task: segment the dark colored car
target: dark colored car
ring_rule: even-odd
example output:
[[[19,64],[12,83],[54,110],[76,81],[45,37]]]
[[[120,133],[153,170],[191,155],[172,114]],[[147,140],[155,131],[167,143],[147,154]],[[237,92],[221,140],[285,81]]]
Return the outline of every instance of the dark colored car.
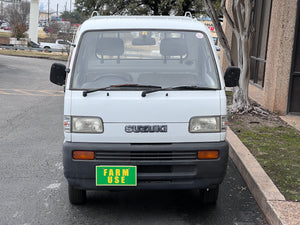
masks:
[[[29,41],[28,43],[28,47],[37,48],[41,47],[39,45],[39,44],[33,41]]]
[[[44,27],[43,30],[45,33],[49,33],[50,32],[51,34],[52,30],[52,29],[48,27]]]

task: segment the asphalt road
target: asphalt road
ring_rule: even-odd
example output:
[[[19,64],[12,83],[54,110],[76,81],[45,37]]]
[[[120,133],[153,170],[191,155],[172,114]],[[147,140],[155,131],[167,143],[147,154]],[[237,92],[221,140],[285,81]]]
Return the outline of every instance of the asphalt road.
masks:
[[[255,224],[266,224],[265,220],[252,196],[231,160],[229,162],[227,175],[220,188],[219,199],[216,206],[204,206],[199,204],[197,200],[197,193],[193,191],[137,191],[115,192],[88,192],[88,204],[81,206],[73,206],[68,202],[67,183],[63,175],[62,157],[63,129],[62,123],[63,119],[63,96],[62,87],[56,86],[50,83],[49,78],[50,65],[54,62],[49,60],[4,56],[0,55],[0,185],[0,225],[13,224],[106,224],[170,224],[174,225],[193,224],[217,225],[222,224],[250,225]]]

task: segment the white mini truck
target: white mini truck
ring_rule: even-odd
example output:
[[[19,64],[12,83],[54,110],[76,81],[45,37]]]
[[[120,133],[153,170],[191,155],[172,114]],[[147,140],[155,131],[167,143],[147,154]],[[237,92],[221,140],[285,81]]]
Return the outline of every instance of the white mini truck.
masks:
[[[51,68],[50,80],[57,85],[65,85],[64,120],[64,135],[63,154],[64,174],[69,184],[69,199],[72,204],[83,204],[86,200],[86,190],[168,189],[199,189],[200,200],[205,203],[215,203],[218,196],[218,188],[225,175],[228,158],[228,145],[225,140],[226,132],[226,105],[225,86],[214,44],[206,27],[198,21],[188,17],[113,16],[109,17],[96,16],[84,22],[77,33],[67,65],[54,63]],[[225,79],[229,86],[236,86],[239,78],[239,69],[230,66],[226,72]]]

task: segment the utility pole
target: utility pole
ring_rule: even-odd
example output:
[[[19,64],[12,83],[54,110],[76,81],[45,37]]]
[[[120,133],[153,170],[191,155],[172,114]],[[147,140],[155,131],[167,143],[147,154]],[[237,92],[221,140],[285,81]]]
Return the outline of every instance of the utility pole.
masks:
[[[72,1],[73,0],[70,0],[70,13],[71,13]]]
[[[2,20],[4,15],[3,14],[3,0],[1,0],[1,18]]]
[[[50,11],[49,10],[50,4],[50,0],[48,0],[48,27],[50,25],[50,21],[49,17]]]
[[[29,36],[30,40],[37,42],[38,40],[38,26],[39,8],[39,0],[31,0],[30,5],[30,13],[29,30]]]

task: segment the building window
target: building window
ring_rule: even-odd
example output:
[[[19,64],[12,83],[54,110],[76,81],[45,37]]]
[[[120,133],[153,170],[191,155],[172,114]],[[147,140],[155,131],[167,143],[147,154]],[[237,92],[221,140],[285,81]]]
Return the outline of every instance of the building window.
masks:
[[[254,25],[255,31],[252,45],[251,58],[251,65],[250,78],[252,82],[264,88],[264,83],[265,69],[267,54],[267,50],[269,31],[272,4],[272,0],[265,0],[263,1],[259,0],[255,0],[254,19]]]

